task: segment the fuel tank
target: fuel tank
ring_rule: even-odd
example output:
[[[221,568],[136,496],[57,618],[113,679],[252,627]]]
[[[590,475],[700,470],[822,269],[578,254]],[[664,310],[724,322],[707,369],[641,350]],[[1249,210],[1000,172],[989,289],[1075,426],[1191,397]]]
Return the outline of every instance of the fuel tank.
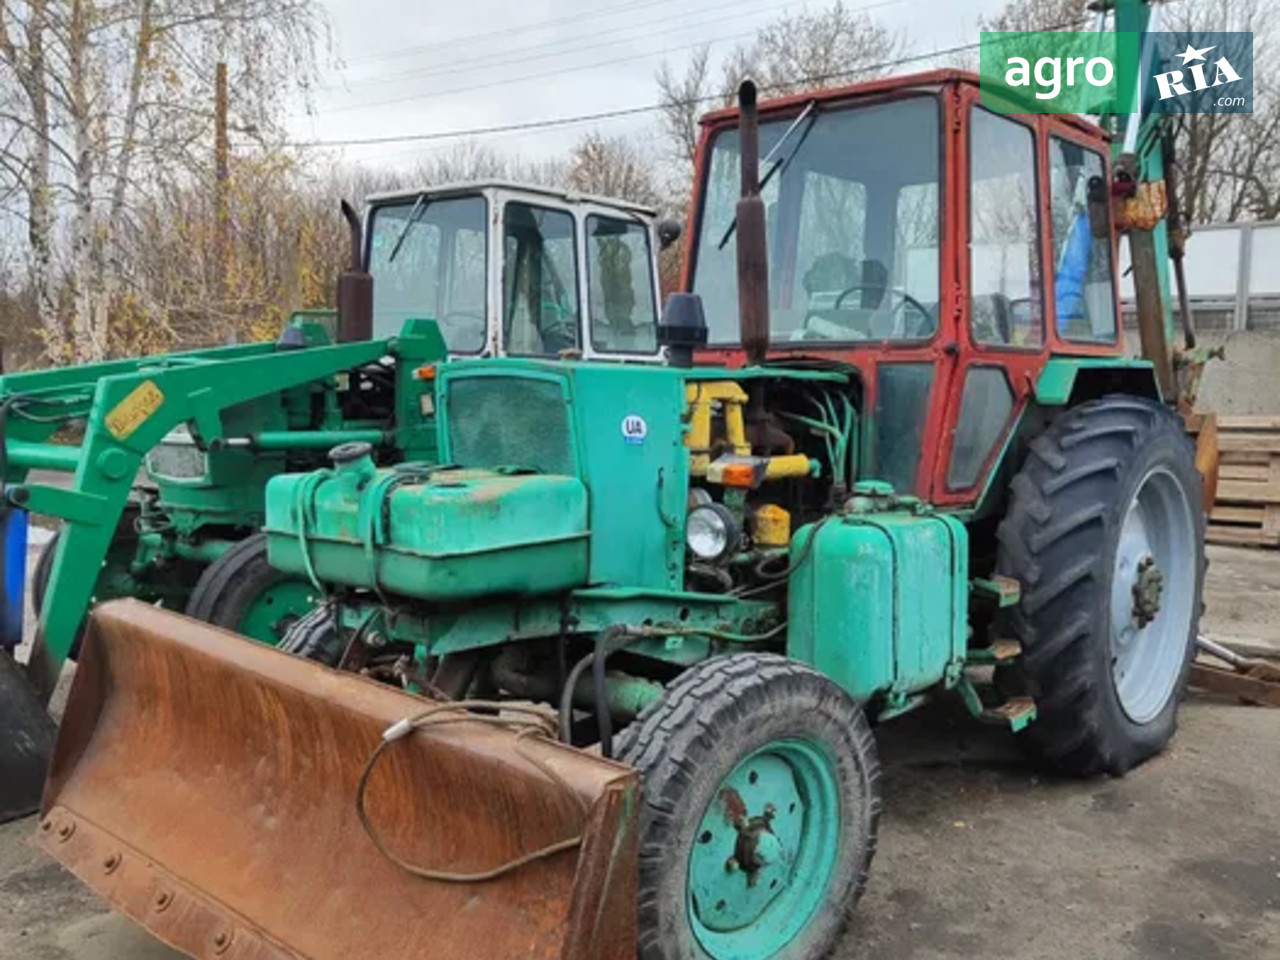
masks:
[[[788,654],[821,670],[861,701],[880,695],[908,695],[942,682],[954,682],[964,659],[967,640],[968,549],[966,528],[953,517],[910,509],[872,507],[801,528],[792,542],[792,564],[798,565],[789,589]]]
[[[378,470],[366,456],[317,473],[280,475],[269,482],[266,493],[266,527],[270,563],[284,572],[325,582],[435,602],[451,602],[482,596],[550,594],[585,585],[588,573],[588,494],[583,482],[573,477],[516,472],[424,468],[410,465]]]

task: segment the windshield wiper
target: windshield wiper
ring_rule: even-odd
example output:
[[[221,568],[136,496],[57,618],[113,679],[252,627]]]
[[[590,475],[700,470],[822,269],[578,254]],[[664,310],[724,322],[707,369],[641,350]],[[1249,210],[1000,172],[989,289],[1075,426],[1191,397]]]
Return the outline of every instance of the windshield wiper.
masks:
[[[426,199],[426,192],[421,192],[418,196],[405,224],[392,247],[388,259],[388,265],[394,262],[410,232],[424,214],[429,204]]]
[[[804,131],[786,157],[780,157],[769,167],[760,181],[760,190],[763,191],[775,174],[784,168],[796,154],[813,128],[817,113],[817,101],[811,100],[774,145],[760,163],[764,165],[769,164],[798,128],[808,121]],[[736,214],[718,244],[717,249],[722,250],[736,231],[737,219]]]

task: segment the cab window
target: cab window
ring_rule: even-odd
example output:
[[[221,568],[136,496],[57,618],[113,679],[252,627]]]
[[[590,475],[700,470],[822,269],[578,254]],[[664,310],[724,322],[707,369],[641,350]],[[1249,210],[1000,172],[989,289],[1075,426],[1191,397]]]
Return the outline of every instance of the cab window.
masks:
[[[1043,343],[1041,261],[1035,165],[1035,139],[1033,131],[1021,123],[975,107],[970,119],[970,321],[973,338],[977,343],[1032,348]]]
[[[1054,261],[1054,308],[1058,334],[1065,339],[1113,343],[1116,335],[1114,280],[1109,224],[1090,225],[1087,199],[1090,182],[1105,177],[1102,155],[1055,136],[1050,142],[1050,182]],[[1105,215],[1109,216],[1109,205],[1104,205]]]
[[[771,337],[774,343],[920,341],[933,337],[938,325],[939,105],[932,96],[912,96],[879,103],[813,110],[806,115],[766,116],[760,124],[763,186],[770,271]],[[694,264],[693,290],[703,298],[712,344],[730,344],[738,341],[735,218],[740,178],[739,130],[724,129],[711,142]]]
[[[579,349],[579,304],[575,224],[573,216],[565,211],[512,202],[507,204],[504,211],[503,324],[504,341],[510,354],[557,356],[563,351]]]
[[[644,223],[591,214],[586,220],[589,309],[592,346],[598,352],[652,354],[657,351],[656,330],[656,306],[649,230]]]
[[[398,335],[408,319],[435,319],[451,353],[476,353],[484,348],[486,336],[486,201],[479,196],[427,200],[423,199],[391,203],[375,207],[371,214],[369,269],[374,278],[374,337],[385,338]]]

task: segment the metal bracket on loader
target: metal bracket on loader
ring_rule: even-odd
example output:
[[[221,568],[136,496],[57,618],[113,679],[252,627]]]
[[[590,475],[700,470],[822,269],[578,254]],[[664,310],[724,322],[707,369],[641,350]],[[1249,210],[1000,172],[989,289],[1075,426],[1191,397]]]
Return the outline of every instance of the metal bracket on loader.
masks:
[[[230,347],[196,353],[19,374],[0,378],[0,474],[6,530],[26,511],[64,520],[25,677],[9,652],[21,642],[21,581],[15,588],[8,582],[16,572],[6,550],[6,596],[16,592],[0,622],[0,785],[0,822],[32,811],[40,791],[54,728],[44,709],[91,604],[97,573],[104,561],[145,455],[179,424],[194,423],[206,445],[224,440],[221,413],[230,407],[337,374],[386,356],[393,346],[386,340],[280,351],[272,344]],[[48,442],[66,419],[85,417],[84,438],[78,447]],[[25,481],[32,468],[73,474],[72,488]],[[25,554],[25,537],[14,537],[11,546]]]
[[[109,373],[95,382],[83,440],[73,461],[66,454],[67,448],[43,442],[51,431],[22,447],[13,444],[39,428],[11,418],[4,439],[11,464],[20,468],[61,465],[75,474],[72,490],[46,484],[19,483],[5,488],[9,505],[66,520],[54,561],[28,677],[42,698],[48,698],[89,606],[95,579],[84,572],[96,571],[105,557],[144,456],[176,426],[193,422],[206,445],[223,441],[221,412],[229,407],[327,377],[387,355],[387,342],[373,342],[234,356],[193,356],[175,364],[171,359],[124,373]],[[48,447],[63,455],[58,462]]]

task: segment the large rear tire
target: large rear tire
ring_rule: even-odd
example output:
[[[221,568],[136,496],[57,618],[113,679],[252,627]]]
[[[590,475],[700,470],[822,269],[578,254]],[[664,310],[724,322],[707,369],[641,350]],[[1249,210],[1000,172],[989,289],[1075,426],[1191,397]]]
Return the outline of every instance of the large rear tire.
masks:
[[[1133,396],[1109,396],[1066,411],[1032,445],[1025,465],[1014,480],[1009,510],[999,529],[998,572],[1021,581],[1021,600],[1001,625],[1023,644],[1023,657],[996,678],[1003,687],[1035,698],[1039,717],[1023,734],[1036,753],[1054,767],[1073,775],[1122,774],[1160,751],[1172,738],[1197,636],[1204,565],[1204,522],[1201,478],[1194,468],[1194,450],[1178,418],[1162,405]]]
[[[254,534],[230,548],[204,570],[193,591],[185,611],[187,615],[274,646],[279,645],[295,622],[315,607],[314,590],[312,585],[273,568],[267,560],[267,545],[265,534]]]
[[[875,846],[880,805],[879,770],[874,741],[860,708],[836,684],[805,666],[775,655],[743,654],[706,661],[683,674],[619,738],[619,757],[640,770],[642,783],[639,867],[639,960],[817,960],[831,951],[864,887]]]

